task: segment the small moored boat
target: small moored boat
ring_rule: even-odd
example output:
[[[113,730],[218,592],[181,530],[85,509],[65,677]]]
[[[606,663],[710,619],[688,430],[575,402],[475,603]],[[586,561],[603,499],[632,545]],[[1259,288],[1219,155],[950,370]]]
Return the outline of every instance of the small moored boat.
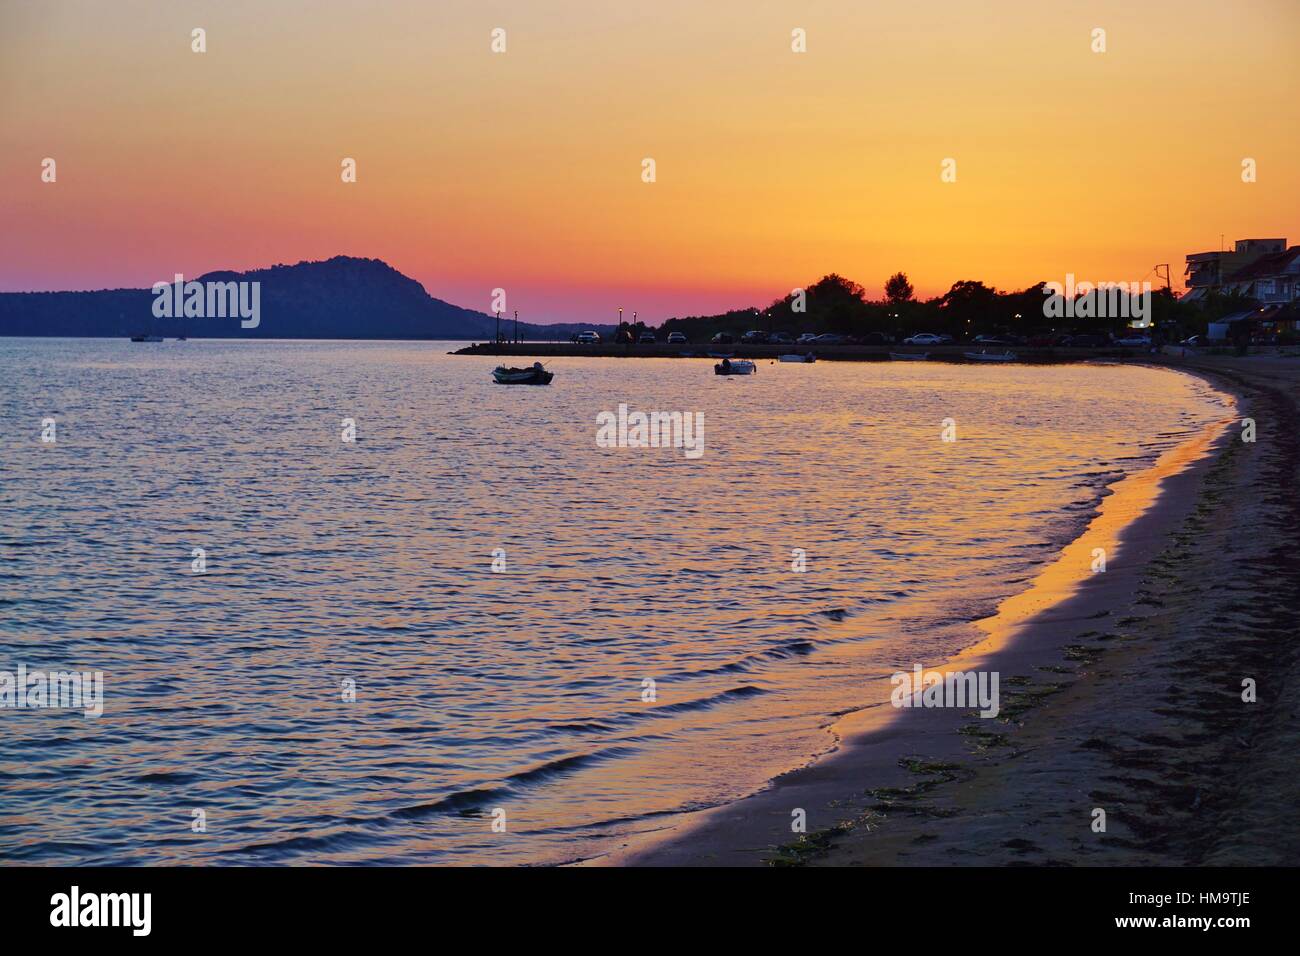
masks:
[[[889,352],[890,360],[901,361],[924,361],[929,359],[929,353],[901,353]]]
[[[1016,355],[1010,351],[1000,352],[990,352],[984,350],[980,352],[968,352],[964,353],[966,359],[973,361],[992,362],[1008,362],[1016,360]]]
[[[162,336],[147,334],[140,334],[131,336],[130,340],[133,342],[159,343],[164,341]]]
[[[811,363],[816,361],[815,355],[811,353],[803,354],[783,354],[778,357],[780,362],[797,363]]]
[[[547,371],[540,362],[535,362],[532,367],[522,368],[499,366],[493,370],[493,376],[496,383],[507,384],[545,385],[552,381],[554,373]]]
[[[748,360],[733,360],[725,358],[714,366],[715,374],[722,375],[749,375],[755,372],[756,364]]]

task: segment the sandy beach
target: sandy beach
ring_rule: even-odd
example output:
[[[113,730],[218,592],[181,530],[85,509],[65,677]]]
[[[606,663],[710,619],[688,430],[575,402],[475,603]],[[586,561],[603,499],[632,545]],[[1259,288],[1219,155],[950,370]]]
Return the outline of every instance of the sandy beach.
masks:
[[[1300,744],[1296,618],[1300,603],[1300,567],[1293,555],[1300,505],[1294,493],[1300,443],[1295,433],[1300,360],[1260,357],[1170,357],[1159,364],[1200,375],[1237,398],[1238,411],[1160,459],[1150,470],[1116,484],[1090,526],[1022,593],[1008,600],[982,626],[988,637],[950,662],[924,662],[927,668],[997,671],[1001,678],[1001,713],[982,719],[969,709],[898,709],[876,700],[837,723],[837,749],[747,799],[694,815],[592,864],[653,865],[1294,865],[1300,861],[1300,839],[1275,823],[1297,803],[1296,757]],[[1105,574],[1088,569],[1096,547],[1108,550]],[[1242,417],[1256,420],[1257,442],[1242,442]],[[791,832],[792,813],[806,813],[806,833]],[[1257,701],[1242,701],[1245,679],[1255,681]],[[1097,829],[1098,809],[1105,812],[1105,831]]]

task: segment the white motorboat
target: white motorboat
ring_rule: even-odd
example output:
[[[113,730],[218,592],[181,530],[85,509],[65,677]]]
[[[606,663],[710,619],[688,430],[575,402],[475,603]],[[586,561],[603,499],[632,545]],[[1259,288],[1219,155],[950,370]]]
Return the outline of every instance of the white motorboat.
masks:
[[[756,367],[754,362],[742,359],[734,360],[725,358],[714,366],[715,374],[722,375],[749,375],[755,372]]]

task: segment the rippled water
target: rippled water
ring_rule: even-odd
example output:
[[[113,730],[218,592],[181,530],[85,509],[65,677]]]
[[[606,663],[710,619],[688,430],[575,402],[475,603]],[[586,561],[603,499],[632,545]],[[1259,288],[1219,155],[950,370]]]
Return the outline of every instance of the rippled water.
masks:
[[[1223,411],[1213,391],[1175,373],[1129,366],[973,367],[913,363],[762,365],[752,378],[717,378],[705,360],[554,359],[550,388],[493,386],[490,358],[446,356],[447,343],[130,342],[0,339],[0,668],[102,670],[106,711],[96,720],[71,710],[0,709],[0,860],[48,863],[552,862],[593,856],[626,834],[659,826],[666,813],[737,798],[828,747],[831,716],[861,705],[865,683],[915,661],[936,662],[978,636],[968,624],[1015,590],[1084,523],[1106,486]],[[672,449],[597,448],[596,415],[623,402],[633,409],[704,412],[707,450],[695,461]],[[57,420],[57,442],[41,443],[42,418]],[[958,441],[940,442],[942,419],[955,419]],[[191,573],[192,549],[205,549],[207,573]],[[792,549],[805,549],[807,571],[792,572]],[[341,442],[343,418],[355,420],[356,442]],[[494,809],[505,810],[506,832],[492,830]],[[193,832],[194,809],[204,810],[207,832]]]

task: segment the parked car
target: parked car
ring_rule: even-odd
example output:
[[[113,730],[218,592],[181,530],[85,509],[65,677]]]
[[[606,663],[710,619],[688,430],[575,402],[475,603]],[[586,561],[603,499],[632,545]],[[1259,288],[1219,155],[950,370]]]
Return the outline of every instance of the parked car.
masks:
[[[1207,342],[1205,336],[1198,334],[1188,337],[1180,342],[1181,346],[1196,348],[1204,346]]]
[[[718,332],[709,340],[713,344],[730,344],[734,343],[734,338],[730,333],[722,332]]]
[[[649,331],[645,331],[639,334],[638,341],[639,344],[655,344],[656,340],[654,333]]]
[[[804,333],[799,336],[797,340],[797,344],[804,344],[812,342],[817,339],[817,334],[809,332],[810,333]]]
[[[768,333],[758,330],[752,330],[743,334],[740,341],[745,344],[762,344],[767,343]]]
[[[599,344],[602,340],[600,334],[592,330],[588,330],[578,333],[574,341],[579,344]]]
[[[908,345],[937,345],[944,344],[944,336],[931,333],[917,333],[903,340],[903,344]]]
[[[1124,347],[1150,347],[1152,343],[1150,337],[1142,335],[1132,335],[1116,339],[1114,344]]]
[[[1073,337],[1071,334],[1055,332],[1041,333],[1038,336],[1031,338],[1029,344],[1056,347],[1067,346]]]
[[[886,333],[874,331],[868,333],[860,339],[862,344],[871,345],[885,345],[894,343],[893,337]]]
[[[987,334],[974,336],[972,343],[984,346],[1008,346],[1018,344],[1009,337]]]
[[[768,344],[794,344],[794,338],[789,333],[781,332],[776,332],[767,337]]]
[[[811,340],[814,344],[821,345],[838,345],[845,344],[846,338],[840,335],[832,333],[824,333]]]
[[[1101,333],[1082,333],[1065,336],[1059,344],[1076,348],[1094,348],[1105,347],[1111,344],[1109,336]]]
[[[669,333],[667,339],[667,344],[687,344],[687,339],[683,332],[675,331]]]

